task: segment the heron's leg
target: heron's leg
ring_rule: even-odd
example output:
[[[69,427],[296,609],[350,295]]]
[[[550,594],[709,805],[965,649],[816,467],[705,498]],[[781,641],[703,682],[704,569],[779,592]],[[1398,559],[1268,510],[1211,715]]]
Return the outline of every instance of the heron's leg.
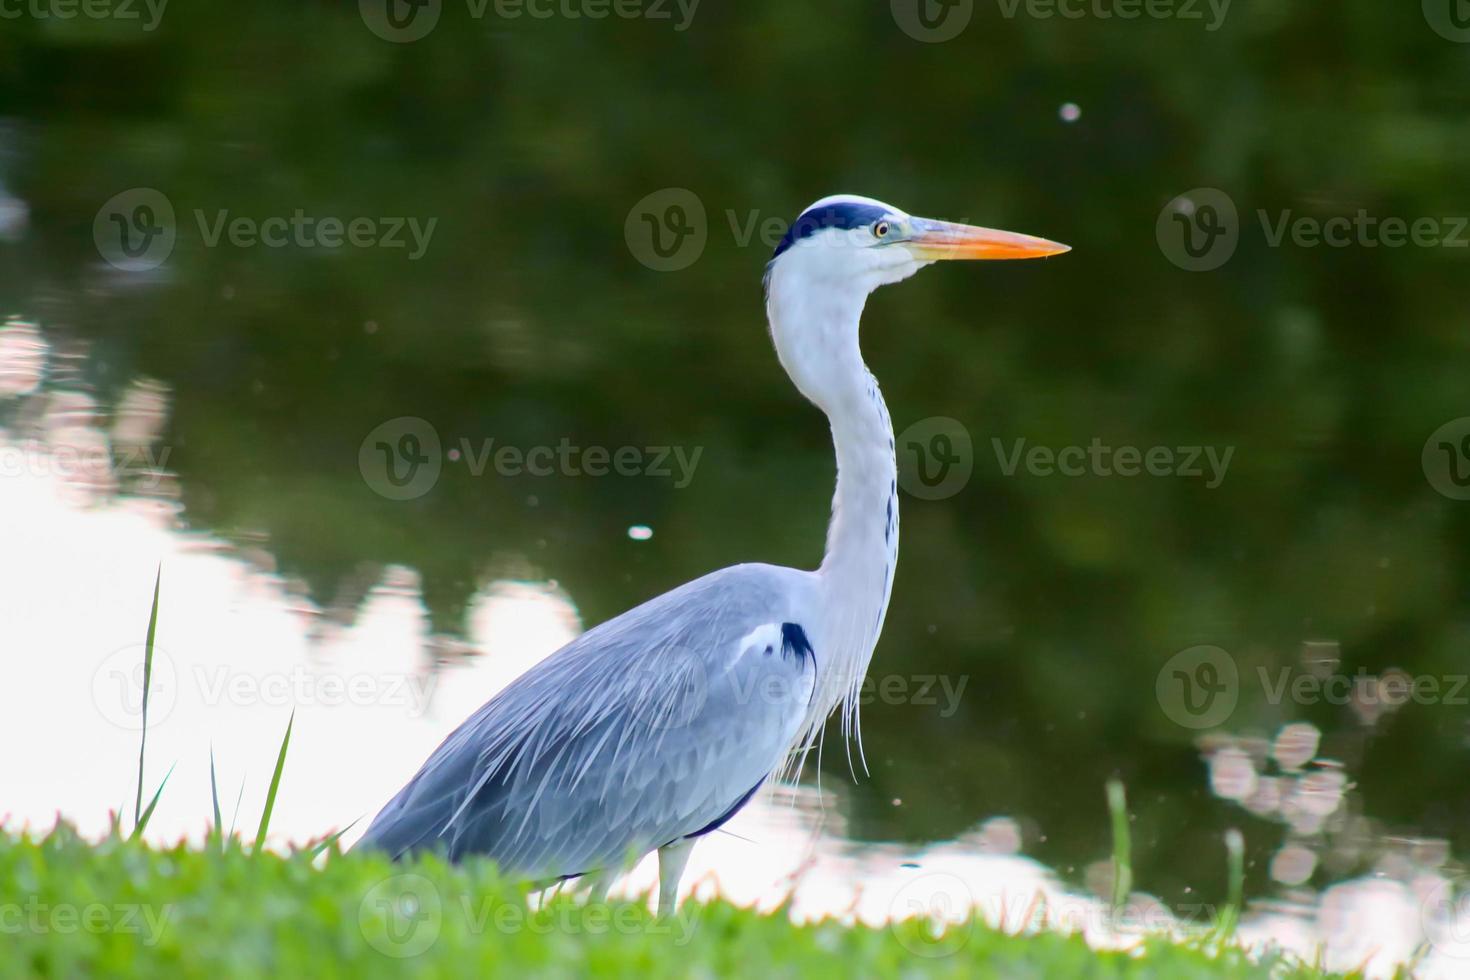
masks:
[[[587,876],[590,887],[588,898],[588,904],[598,904],[605,903],[609,889],[615,875],[611,869],[603,869],[592,873]]]
[[[663,917],[672,914],[677,900],[679,883],[695,843],[696,839],[681,839],[658,849],[660,878],[658,916]]]

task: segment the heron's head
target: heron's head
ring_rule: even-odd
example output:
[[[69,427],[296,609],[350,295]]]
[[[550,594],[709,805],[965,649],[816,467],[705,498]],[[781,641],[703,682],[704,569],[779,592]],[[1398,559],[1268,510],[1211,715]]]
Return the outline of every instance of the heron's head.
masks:
[[[778,353],[798,386],[820,403],[814,390],[828,362],[836,356],[857,353],[856,326],[867,296],[878,287],[906,279],[924,267],[937,261],[1038,258],[1066,252],[1070,247],[1045,239],[992,229],[917,217],[875,199],[852,195],[835,195],[818,201],[805,210],[778,244],[766,274],[768,312]]]
[[[917,217],[875,199],[851,195],[835,195],[813,203],[792,225],[775,250],[768,272],[772,285],[783,279],[865,293],[878,287],[905,279],[925,266],[937,261],[1038,258],[1066,252],[1070,247],[1048,240],[1009,232]]]

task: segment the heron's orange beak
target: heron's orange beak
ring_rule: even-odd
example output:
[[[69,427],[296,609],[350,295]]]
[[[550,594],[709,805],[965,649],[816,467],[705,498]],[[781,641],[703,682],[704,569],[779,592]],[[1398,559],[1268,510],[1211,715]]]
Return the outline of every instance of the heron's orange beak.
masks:
[[[1046,257],[1070,251],[1070,247],[1047,239],[993,229],[925,219],[915,219],[913,232],[906,243],[913,254],[923,261],[964,260],[1004,260]]]

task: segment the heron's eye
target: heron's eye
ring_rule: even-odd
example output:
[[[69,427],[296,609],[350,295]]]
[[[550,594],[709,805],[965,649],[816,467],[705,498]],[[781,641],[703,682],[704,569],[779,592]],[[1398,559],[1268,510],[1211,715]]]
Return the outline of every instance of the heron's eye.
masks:
[[[888,221],[884,220],[876,223],[873,228],[873,233],[876,238],[884,238],[890,233],[891,227]]]

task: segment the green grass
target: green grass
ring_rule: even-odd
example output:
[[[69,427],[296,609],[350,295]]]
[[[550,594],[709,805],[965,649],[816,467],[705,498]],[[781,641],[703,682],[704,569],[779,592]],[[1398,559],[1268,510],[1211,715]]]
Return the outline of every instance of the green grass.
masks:
[[[489,863],[453,868],[433,859],[400,866],[370,855],[253,853],[231,839],[224,847],[155,849],[117,834],[100,843],[88,843],[64,826],[41,838],[0,836],[0,978],[23,977],[332,977],[654,976],[841,976],[1283,978],[1323,976],[1308,967],[1270,959],[1255,964],[1236,948],[1149,940],[1135,953],[1094,951],[1079,938],[1053,934],[1014,936],[974,923],[952,927],[937,938],[918,922],[887,928],[850,927],[831,922],[796,927],[781,914],[763,915],[723,903],[685,904],[671,920],[658,920],[638,903],[582,906],[564,895],[539,913],[529,911],[526,887],[499,879]]]

